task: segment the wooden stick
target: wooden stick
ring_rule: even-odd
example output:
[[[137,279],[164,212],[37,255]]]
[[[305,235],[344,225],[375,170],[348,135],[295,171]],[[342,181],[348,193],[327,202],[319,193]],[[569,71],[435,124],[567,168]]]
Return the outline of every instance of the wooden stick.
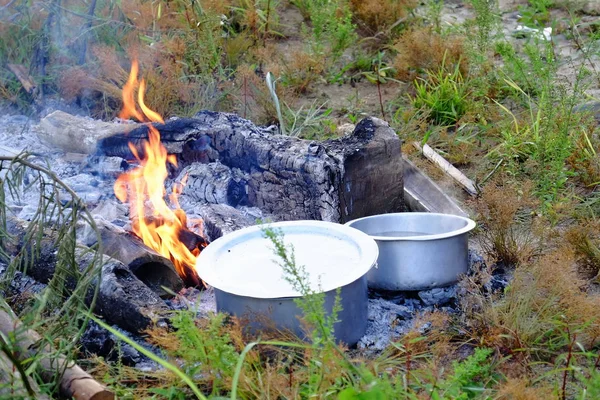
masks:
[[[440,168],[445,173],[454,180],[468,193],[472,196],[477,196],[478,191],[473,182],[460,171],[428,145],[426,143],[423,147],[417,142],[413,142],[413,146],[418,150],[430,161]]]
[[[36,90],[36,86],[32,79],[29,75],[25,67],[21,64],[8,64],[7,66],[16,76],[27,93],[32,94]]]
[[[3,384],[0,388],[0,398],[5,399],[13,398],[26,399],[31,399],[50,400],[50,397],[44,394],[40,393],[40,389],[34,380],[28,378],[22,374],[22,368],[18,368],[18,362],[10,358],[3,350],[0,354],[0,381]]]
[[[62,396],[79,400],[113,400],[116,396],[104,386],[100,384],[73,362],[69,361],[64,357],[60,356],[53,358],[46,356],[56,351],[47,343],[41,349],[37,348],[42,339],[35,331],[26,328],[5,302],[0,310],[0,331],[4,337],[14,336],[17,349],[14,355],[20,361],[30,358],[37,359],[41,370],[41,376],[44,381],[51,382],[59,376],[59,389]],[[42,357],[38,357],[41,352]]]

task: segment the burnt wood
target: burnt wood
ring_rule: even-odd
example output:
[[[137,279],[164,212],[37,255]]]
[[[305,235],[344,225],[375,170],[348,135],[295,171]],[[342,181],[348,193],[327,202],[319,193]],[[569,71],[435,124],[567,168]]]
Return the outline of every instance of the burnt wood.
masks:
[[[96,223],[103,243],[102,248],[104,254],[121,262],[139,279],[162,298],[169,298],[183,288],[184,284],[176,271],[172,262],[148,247],[139,239],[132,234],[98,217]],[[10,256],[15,256],[20,253],[26,254],[23,258],[23,268],[27,274],[34,278],[39,282],[47,284],[54,274],[57,262],[56,255],[56,241],[55,233],[49,230],[40,235],[36,233],[29,239],[25,237],[27,223],[14,218],[7,218],[7,231],[12,236],[11,240],[5,240],[5,249]],[[88,247],[96,246],[97,238],[96,232],[90,232],[90,234],[83,238],[83,244]],[[197,244],[191,237],[187,239],[190,243]]]
[[[183,288],[184,282],[178,274],[172,262],[168,259],[148,247],[138,238],[132,234],[101,219],[96,219],[96,223],[101,236],[103,252],[110,257],[120,261],[127,266],[132,273],[162,298],[168,298],[172,297],[172,293],[176,293]],[[92,245],[95,243],[86,243]]]
[[[142,332],[154,321],[160,320],[169,309],[159,295],[137,277],[127,265],[111,257],[104,257],[101,275],[93,287],[99,285],[99,290],[94,311],[111,323],[131,332]],[[50,282],[56,270],[57,265],[55,240],[51,237],[52,232],[46,232],[32,239],[27,239],[23,236],[26,231],[26,222],[11,218],[7,220],[7,227],[11,237],[4,240],[3,247],[8,256],[22,255],[23,264],[20,269],[44,285]],[[155,265],[154,276],[145,280],[151,283],[169,283],[164,272],[166,271],[164,257],[150,255],[151,250],[144,246],[148,251],[143,254],[132,250],[120,254],[130,258],[134,264],[138,263],[138,270],[146,272],[143,267]],[[79,271],[83,271],[93,262],[95,254],[93,250],[79,244],[72,263]],[[65,287],[66,292],[72,291],[76,284],[77,270],[67,272]],[[182,288],[181,279],[174,273],[179,282],[176,287]],[[88,293],[88,301],[91,301],[92,293]]]
[[[359,123],[352,134],[344,138],[322,142],[304,140],[273,134],[234,114],[202,111],[193,118],[172,119],[163,124],[154,124],[168,152],[177,155],[180,171],[172,171],[172,178],[187,167],[191,175],[183,194],[194,196],[199,203],[257,207],[277,220],[313,219],[340,222],[366,215],[403,210],[403,198],[401,140],[385,122],[375,118],[367,118]],[[142,153],[142,142],[148,138],[148,126],[143,126],[129,132],[104,138],[98,141],[96,156],[116,156],[132,161],[134,157],[129,147],[129,141]]]

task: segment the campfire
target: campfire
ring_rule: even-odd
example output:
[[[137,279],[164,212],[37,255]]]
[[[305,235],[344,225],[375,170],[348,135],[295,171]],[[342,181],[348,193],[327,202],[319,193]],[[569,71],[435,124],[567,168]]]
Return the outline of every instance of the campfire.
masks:
[[[173,155],[169,155],[162,143],[160,133],[151,123],[164,124],[163,118],[144,103],[145,80],[138,80],[138,62],[133,60],[129,78],[123,89],[123,108],[119,117],[125,119],[134,118],[146,124],[149,130],[148,139],[142,142],[143,151],[141,154],[136,146],[130,142],[129,147],[135,158],[138,165],[118,177],[114,186],[115,195],[120,201],[129,203],[131,220],[133,232],[149,247],[171,260],[182,279],[189,285],[199,285],[199,279],[195,271],[196,260],[201,251],[207,244],[204,238],[188,229],[187,214],[181,209],[178,199],[187,178],[173,185],[173,189],[169,197],[169,205],[165,199],[166,195],[165,181],[168,177],[168,163],[177,168],[177,158]],[[203,220],[195,220],[192,225],[201,228]],[[135,100],[136,89],[138,110]]]

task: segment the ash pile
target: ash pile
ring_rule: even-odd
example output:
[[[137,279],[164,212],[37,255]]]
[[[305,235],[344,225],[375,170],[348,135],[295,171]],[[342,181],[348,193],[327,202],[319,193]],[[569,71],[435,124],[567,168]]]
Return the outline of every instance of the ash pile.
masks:
[[[178,201],[190,220],[203,220],[195,233],[183,240],[190,249],[197,249],[223,235],[262,220],[275,221],[309,219],[342,223],[363,216],[391,212],[404,211],[401,142],[395,132],[384,122],[375,118],[363,119],[351,134],[341,138],[324,142],[309,141],[278,135],[273,127],[258,127],[236,115],[204,111],[191,118],[176,118],[155,126],[168,153],[176,156],[177,166],[171,166],[167,182],[169,191],[186,179]],[[113,187],[118,176],[131,169],[137,155],[144,155],[143,142],[148,139],[148,126],[123,122],[109,123],[56,111],[35,124],[22,117],[1,117],[0,137],[12,146],[0,149],[7,156],[27,151],[33,154],[33,163],[47,166],[84,201],[93,218],[97,231],[82,223],[77,230],[77,243],[85,249],[95,249],[98,231],[103,242],[102,252],[110,257],[103,267],[95,311],[110,323],[135,337],[152,324],[167,324],[169,310],[191,307],[201,315],[216,310],[212,290],[199,290],[179,273],[171,261],[143,245],[131,232],[129,209],[115,197]],[[394,295],[370,293],[368,333],[358,345],[363,348],[382,349],[393,338],[409,329],[416,313],[436,307],[451,312],[457,312],[455,287]],[[38,261],[24,274],[19,272],[11,285],[11,296],[29,296],[41,291],[51,280],[56,269],[55,239],[44,234],[38,240],[42,253]],[[7,200],[11,233],[17,239],[11,254],[20,253],[19,240],[38,211],[39,191],[24,182],[21,195]],[[84,349],[110,358],[116,339],[92,323],[83,340]],[[122,361],[142,367],[145,361],[134,349],[125,347],[119,354]],[[90,263],[90,252],[83,251],[75,258],[81,269]],[[68,198],[68,193],[57,193],[57,200]],[[479,261],[472,261],[473,268],[477,268]]]

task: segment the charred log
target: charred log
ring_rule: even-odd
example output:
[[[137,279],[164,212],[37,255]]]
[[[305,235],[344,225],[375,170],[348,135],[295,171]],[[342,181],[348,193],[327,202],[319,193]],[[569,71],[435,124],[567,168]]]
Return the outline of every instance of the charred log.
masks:
[[[180,166],[191,168],[190,188],[185,192],[194,196],[197,201],[205,203],[225,203],[232,206],[245,205],[258,208],[279,220],[304,219],[316,219],[341,222],[368,213],[381,213],[397,211],[403,208],[401,141],[392,129],[383,121],[373,118],[364,119],[349,137],[321,143],[271,134],[235,115],[204,111],[191,118],[170,120],[165,124],[155,125],[168,152],[176,155]],[[130,141],[142,153],[142,142],[148,138],[148,128],[144,126],[124,134],[119,134],[99,140],[97,148],[97,156],[116,156],[131,160],[134,158],[128,144]],[[210,165],[200,167],[197,163]]]
[[[114,259],[110,259],[103,265],[98,297],[96,303],[95,312],[101,315],[109,322],[131,332],[141,333],[153,323],[164,318],[168,308],[162,299],[131,272],[126,266]]]
[[[204,226],[204,234],[212,241],[226,234],[248,226],[256,225],[256,218],[240,210],[225,204],[188,204],[183,203],[182,205],[189,213],[200,216],[203,220]]]
[[[352,135],[336,140],[329,141],[325,143],[331,153],[338,154],[343,167],[343,174],[340,193],[341,223],[365,216],[387,212],[404,211],[403,178],[403,161],[400,151],[401,142],[395,133],[384,121],[374,118],[366,118],[359,122]]]
[[[159,320],[168,309],[161,297],[135,275],[128,266],[112,258],[105,257],[100,280],[95,285],[99,285],[95,311],[108,321],[132,332],[142,332],[154,321]],[[26,227],[25,222],[9,218],[8,223],[9,232],[13,235],[12,240],[5,240],[4,247],[10,256],[17,256],[21,262],[21,270],[43,284],[49,283],[56,272],[58,263],[56,251],[55,238],[51,237],[52,232],[45,232],[39,236],[35,235],[33,239],[25,237]],[[121,253],[123,257],[128,256],[134,264],[138,262],[138,270],[143,270],[144,265],[156,265],[160,261],[160,271],[155,270],[152,279],[146,278],[157,285],[161,283],[170,284],[169,277],[181,288],[182,283],[177,274],[165,274],[164,259],[157,255],[153,256],[130,251]],[[64,290],[66,295],[76,287],[78,270],[83,271],[96,259],[95,251],[80,245],[75,251],[72,271],[68,271]],[[92,291],[88,296],[88,303],[92,298]],[[149,260],[156,260],[151,262],[142,263]]]
[[[146,246],[136,237],[122,229],[101,219],[97,219],[96,223],[99,230],[103,245],[102,247],[104,254],[121,262],[127,266],[134,275],[160,296],[164,298],[172,297],[172,293],[177,292],[183,288],[183,282],[177,273],[172,262]],[[26,273],[42,283],[47,284],[55,273],[57,262],[56,244],[57,240],[53,231],[49,230],[40,234],[36,232],[27,232],[27,223],[10,217],[7,221],[7,230],[13,238],[4,242],[7,254],[14,257],[20,255],[22,262],[22,268]],[[96,245],[97,235],[93,232],[83,238],[84,244],[89,247]],[[199,239],[193,238],[187,238],[191,245],[197,245]]]
[[[139,239],[132,234],[122,229],[107,222],[97,219],[96,222],[99,229],[102,242],[104,254],[117,260],[128,266],[129,270],[139,279],[162,298],[168,298],[173,297],[171,293],[175,293],[182,289],[184,284],[181,278],[178,274],[172,262],[148,247]],[[90,246],[96,243],[85,243]]]

